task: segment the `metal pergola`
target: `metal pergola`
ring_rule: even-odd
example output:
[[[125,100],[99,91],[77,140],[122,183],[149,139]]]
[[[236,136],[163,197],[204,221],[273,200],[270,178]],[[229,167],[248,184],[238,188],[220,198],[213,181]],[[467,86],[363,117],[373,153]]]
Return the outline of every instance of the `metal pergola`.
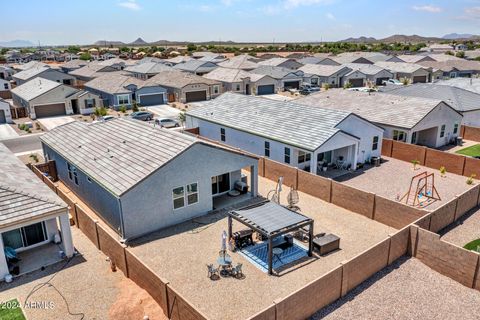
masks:
[[[232,218],[249,228],[261,234],[268,239],[268,273],[272,276],[272,259],[273,261],[272,245],[273,239],[299,229],[309,226],[308,230],[309,234],[309,243],[308,256],[311,257],[313,248],[314,220],[273,202],[266,201],[228,212],[228,239],[232,239]]]

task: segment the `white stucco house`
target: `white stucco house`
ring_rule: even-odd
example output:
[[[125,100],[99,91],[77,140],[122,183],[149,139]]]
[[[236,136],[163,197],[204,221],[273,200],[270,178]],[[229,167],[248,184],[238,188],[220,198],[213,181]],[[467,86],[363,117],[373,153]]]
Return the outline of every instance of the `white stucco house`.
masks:
[[[10,108],[10,104],[6,101],[1,98],[0,99],[0,124],[8,123],[12,123],[13,122]]]
[[[359,116],[354,113],[300,105],[292,102],[276,101],[260,97],[248,96],[232,93],[226,93],[213,100],[205,103],[191,111],[187,112],[186,123],[187,128],[199,128],[199,135],[283,163],[317,174],[321,174],[323,166],[340,166],[345,169],[356,169],[356,164],[368,161],[374,156],[378,157],[381,153],[381,142],[383,135],[383,129]]]
[[[67,205],[13,154],[4,145],[0,143],[0,281],[10,274],[21,274],[39,269],[49,263],[60,260],[59,250],[63,251],[66,257],[73,257],[74,251]]]

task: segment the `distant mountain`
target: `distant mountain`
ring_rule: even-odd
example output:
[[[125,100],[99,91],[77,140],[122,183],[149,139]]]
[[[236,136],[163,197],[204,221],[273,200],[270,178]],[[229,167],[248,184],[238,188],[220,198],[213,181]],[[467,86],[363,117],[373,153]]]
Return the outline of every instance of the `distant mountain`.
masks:
[[[403,43],[411,43],[430,42],[437,42],[442,40],[441,38],[433,37],[427,37],[416,35],[392,35],[392,36],[379,40],[379,41],[387,43],[392,43],[396,42]]]
[[[148,45],[148,42],[144,41],[143,39],[139,37],[140,38],[138,38],[134,41],[128,44],[128,45],[139,46]]]
[[[6,41],[0,42],[0,47],[32,47],[36,44],[28,40],[12,40],[10,41]]]
[[[103,40],[99,40],[92,44],[95,46],[122,46],[127,45],[124,42],[120,41],[115,41]]]
[[[452,33],[443,36],[442,39],[452,40],[463,39],[469,39],[477,36],[473,35],[474,34],[464,34]]]
[[[358,43],[370,43],[378,41],[374,38],[372,37],[368,37],[360,36],[362,37],[355,38],[351,37],[347,39],[338,42]]]

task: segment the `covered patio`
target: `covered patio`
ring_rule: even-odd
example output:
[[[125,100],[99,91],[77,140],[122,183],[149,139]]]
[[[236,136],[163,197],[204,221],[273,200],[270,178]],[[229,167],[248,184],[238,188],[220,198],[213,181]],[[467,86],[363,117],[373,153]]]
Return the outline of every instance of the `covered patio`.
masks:
[[[308,227],[308,251],[307,255],[311,258],[313,247],[314,220],[308,217],[288,209],[273,202],[266,201],[261,203],[252,205],[236,210],[228,212],[228,239],[232,239],[232,221],[236,220],[250,229],[260,234],[267,241],[249,252],[258,259],[267,263],[268,274],[273,275],[274,256],[281,261],[281,255],[291,247],[296,248],[293,244],[285,250],[281,250],[274,251],[289,241],[284,236],[289,233]],[[296,252],[289,253],[290,258],[300,256],[296,249]],[[262,259],[261,255],[266,256]]]

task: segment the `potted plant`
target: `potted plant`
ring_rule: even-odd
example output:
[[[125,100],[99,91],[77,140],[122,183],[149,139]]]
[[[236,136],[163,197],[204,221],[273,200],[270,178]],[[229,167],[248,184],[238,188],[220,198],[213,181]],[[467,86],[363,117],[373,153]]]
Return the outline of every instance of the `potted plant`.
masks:
[[[417,170],[417,165],[420,163],[419,160],[415,160],[417,159],[411,161],[413,165],[413,170]]]
[[[472,185],[474,183],[474,179],[476,176],[476,174],[471,174],[467,179],[466,181],[467,185]]]
[[[441,166],[439,170],[442,177],[445,177],[446,175],[447,170],[446,169],[444,166]]]

